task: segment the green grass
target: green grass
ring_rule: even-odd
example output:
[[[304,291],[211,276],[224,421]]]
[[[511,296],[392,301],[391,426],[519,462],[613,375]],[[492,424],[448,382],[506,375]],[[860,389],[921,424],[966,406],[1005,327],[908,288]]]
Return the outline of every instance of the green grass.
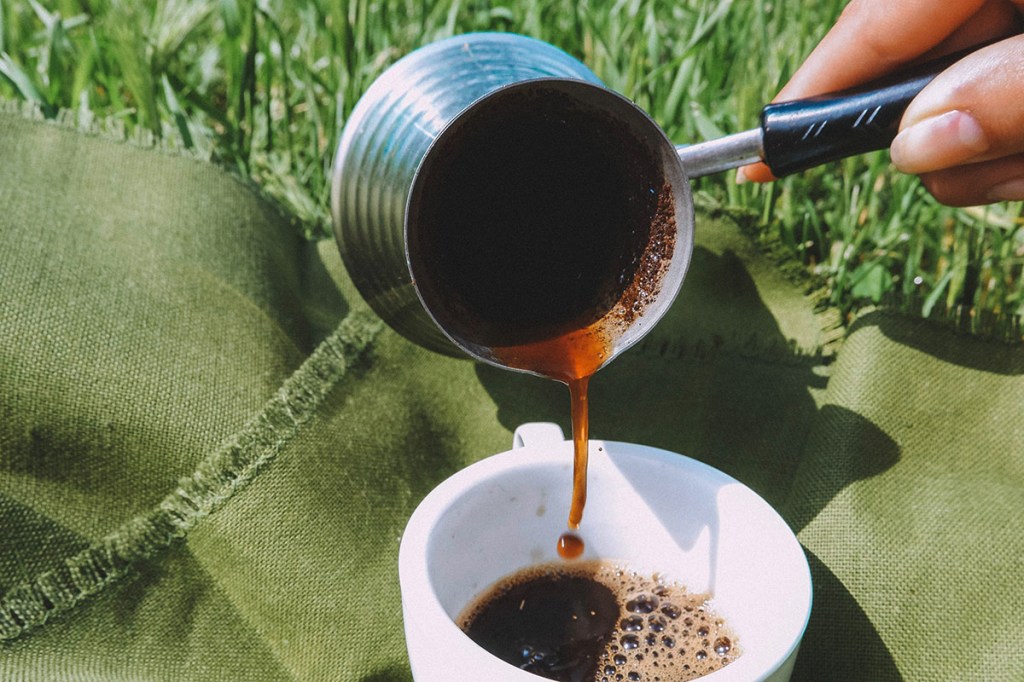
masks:
[[[128,0],[0,0],[0,98],[31,100],[48,117],[67,109],[80,124],[114,118],[130,136],[140,131],[233,168],[250,177],[301,219],[310,238],[328,235],[330,166],[341,127],[361,93],[389,64],[416,47],[454,33],[481,30],[515,31],[544,39],[581,58],[611,87],[636,100],[679,142],[699,140],[754,127],[759,112],[841,11],[844,0],[711,0],[527,1],[503,4],[474,1],[376,0],[261,0],[169,0],[139,3]],[[955,209],[937,205],[914,178],[893,172],[885,154],[878,153],[825,166],[767,186],[735,186],[727,175],[699,180],[696,188],[706,201],[738,211],[766,240],[783,247],[828,294],[828,301],[848,314],[867,304],[897,301],[925,314],[958,320],[964,327],[1021,338],[1011,318],[1024,314],[1024,212],[1019,202],[980,209]]]

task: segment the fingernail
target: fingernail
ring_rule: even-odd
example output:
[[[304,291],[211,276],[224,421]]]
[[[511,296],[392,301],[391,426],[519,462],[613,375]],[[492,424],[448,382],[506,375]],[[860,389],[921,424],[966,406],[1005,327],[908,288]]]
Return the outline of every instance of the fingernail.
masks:
[[[976,119],[968,112],[956,110],[922,120],[899,133],[892,142],[890,153],[894,165],[903,172],[917,174],[954,166],[973,159],[989,149],[989,144],[983,129]]]
[[[1024,200],[1024,178],[1018,178],[1006,181],[992,187],[987,194],[987,198],[989,202],[1007,201],[1017,201]]]
[[[736,185],[741,185],[749,182],[749,179],[743,167],[737,169],[735,180]]]

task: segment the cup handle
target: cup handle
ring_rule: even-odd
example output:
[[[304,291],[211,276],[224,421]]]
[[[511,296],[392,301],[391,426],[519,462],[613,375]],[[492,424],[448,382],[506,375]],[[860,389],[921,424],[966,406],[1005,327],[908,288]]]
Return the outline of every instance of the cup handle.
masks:
[[[562,444],[565,440],[563,432],[557,424],[549,422],[533,422],[520,425],[515,430],[513,436],[513,450],[525,447],[557,446]]]

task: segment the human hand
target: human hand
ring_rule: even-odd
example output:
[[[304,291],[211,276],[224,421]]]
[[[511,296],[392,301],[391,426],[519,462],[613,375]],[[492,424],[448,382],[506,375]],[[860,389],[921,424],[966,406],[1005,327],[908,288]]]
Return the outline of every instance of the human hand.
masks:
[[[1024,0],[851,0],[838,21],[774,100],[783,101],[847,89],[895,71],[906,64],[926,60],[989,41],[997,41],[966,56],[937,76],[909,105],[889,152],[898,170],[919,175],[926,188],[940,201],[952,205],[971,205],[1024,198],[1024,36],[1021,31]],[[774,178],[764,163],[741,168],[737,180],[769,181]]]

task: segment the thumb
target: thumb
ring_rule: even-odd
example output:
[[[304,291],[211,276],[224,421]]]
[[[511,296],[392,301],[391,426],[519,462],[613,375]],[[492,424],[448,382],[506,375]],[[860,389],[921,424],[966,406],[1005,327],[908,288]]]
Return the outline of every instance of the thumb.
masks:
[[[1018,35],[983,48],[959,61],[935,78],[910,104],[901,122],[901,131],[891,145],[892,162],[902,171],[917,175],[1010,156],[1024,151],[1024,35]]]

